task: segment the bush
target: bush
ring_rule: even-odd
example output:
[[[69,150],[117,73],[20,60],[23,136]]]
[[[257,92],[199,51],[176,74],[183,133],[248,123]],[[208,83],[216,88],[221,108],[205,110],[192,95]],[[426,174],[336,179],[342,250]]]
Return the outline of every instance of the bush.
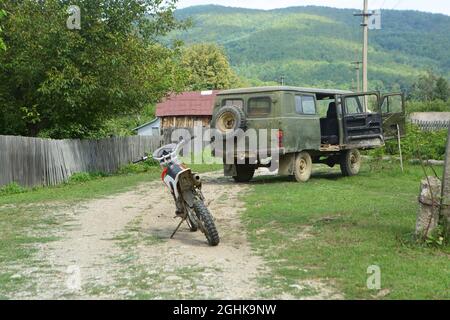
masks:
[[[144,173],[148,172],[159,166],[158,162],[152,159],[148,159],[147,161],[136,164],[130,164],[123,166],[118,170],[118,174],[127,174]]]
[[[7,185],[0,188],[0,196],[5,195],[9,195],[23,193],[27,192],[27,189],[21,186],[14,182],[12,183]]]
[[[418,152],[424,160],[432,159],[435,160],[444,160],[447,136],[448,132],[447,130],[435,131],[421,131],[418,126],[412,124],[408,124],[406,137],[402,139],[401,144],[403,157],[406,159],[418,159]],[[385,148],[383,148],[371,151],[369,155],[376,157],[381,157],[384,155],[391,155],[398,156],[399,154],[397,140],[391,140],[386,142]]]
[[[79,173],[76,173],[71,176],[68,181],[69,184],[79,183],[83,183],[96,179],[103,177],[108,176],[108,175],[104,173],[98,172],[92,173],[83,172]]]
[[[406,111],[409,115],[410,114],[414,112],[449,112],[450,110],[450,101],[435,100],[433,101],[408,101],[407,104]]]

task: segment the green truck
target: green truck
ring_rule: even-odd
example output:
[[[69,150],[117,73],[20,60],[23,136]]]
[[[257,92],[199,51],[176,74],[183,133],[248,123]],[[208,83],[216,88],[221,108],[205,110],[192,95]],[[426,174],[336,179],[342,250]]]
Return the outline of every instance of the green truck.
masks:
[[[403,93],[394,93],[382,95],[378,92],[355,93],[350,91],[306,88],[283,86],[227,90],[219,93],[214,106],[212,126],[216,133],[212,142],[212,151],[214,156],[224,158],[224,176],[231,176],[238,182],[246,182],[252,179],[257,168],[268,167],[278,170],[278,174],[294,176],[297,181],[304,182],[310,179],[313,163],[321,163],[332,167],[339,164],[343,175],[350,176],[358,174],[361,164],[360,150],[374,149],[384,146],[386,140],[405,135],[405,99]],[[248,148],[249,132],[271,131],[271,135],[257,135],[257,150]],[[272,133],[276,132],[276,144]],[[261,144],[266,150],[261,150]],[[266,139],[266,144],[261,142]]]

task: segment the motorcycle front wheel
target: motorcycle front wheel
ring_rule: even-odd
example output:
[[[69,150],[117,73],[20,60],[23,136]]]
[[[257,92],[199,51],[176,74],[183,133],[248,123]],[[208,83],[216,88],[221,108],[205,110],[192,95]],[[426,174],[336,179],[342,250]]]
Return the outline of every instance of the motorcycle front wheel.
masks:
[[[202,200],[196,199],[194,202],[194,210],[202,225],[204,230],[205,235],[210,246],[217,246],[220,241],[219,235],[212,216],[210,212]]]
[[[198,231],[198,225],[196,219],[191,217],[191,214],[190,211],[187,215],[187,217],[186,222],[191,232],[194,232]]]

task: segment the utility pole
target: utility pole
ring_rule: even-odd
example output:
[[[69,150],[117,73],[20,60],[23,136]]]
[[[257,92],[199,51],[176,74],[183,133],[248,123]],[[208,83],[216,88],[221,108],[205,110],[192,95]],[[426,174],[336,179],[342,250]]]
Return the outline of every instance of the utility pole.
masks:
[[[357,84],[356,87],[356,91],[359,92],[361,91],[360,71],[360,65],[363,63],[360,61],[355,61],[350,64],[355,65],[356,75],[356,80]]]
[[[369,91],[368,90],[368,19],[369,15],[368,10],[368,0],[364,0],[363,19],[363,42],[364,40],[363,49],[362,69],[363,75],[363,92]]]
[[[369,17],[370,17],[375,14],[368,11],[368,0],[364,0],[363,11],[364,12],[360,13],[354,14],[354,16],[362,16],[363,20],[361,25],[363,28],[363,49],[362,64],[363,82],[363,86],[362,91],[366,92],[367,90],[368,92],[368,43],[369,21]]]

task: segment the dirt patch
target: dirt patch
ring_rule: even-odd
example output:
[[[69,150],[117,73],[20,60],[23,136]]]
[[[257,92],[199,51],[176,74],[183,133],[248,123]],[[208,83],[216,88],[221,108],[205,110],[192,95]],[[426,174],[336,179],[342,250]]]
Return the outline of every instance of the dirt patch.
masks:
[[[259,257],[252,253],[240,221],[240,215],[244,209],[243,204],[239,200],[239,196],[248,190],[246,186],[233,184],[218,174],[205,176],[204,192],[211,211],[214,215],[222,243],[217,247],[211,247],[207,245],[204,235],[200,232],[192,233],[185,226],[172,240],[168,239],[176,224],[171,214],[175,209],[170,201],[170,195],[165,195],[165,201],[155,202],[149,214],[144,214],[142,223],[145,227],[145,234],[154,235],[163,242],[152,247],[141,245],[136,248],[139,253],[139,261],[140,265],[150,261],[154,263],[153,267],[143,269],[147,271],[156,266],[160,271],[159,275],[162,281],[154,284],[162,295],[156,296],[163,298],[174,296],[184,298],[251,299],[257,294],[258,288],[256,281],[258,274],[264,270],[263,261]]]
[[[270,288],[264,288],[257,280],[264,276],[270,276],[270,271],[260,256],[253,252],[248,242],[240,217],[245,207],[239,197],[250,190],[250,185],[236,184],[219,173],[203,174],[206,201],[215,218],[221,240],[219,247],[209,247],[202,232],[191,233],[185,224],[172,240],[170,236],[180,220],[174,219],[175,206],[171,195],[160,181],[143,184],[132,191],[60,209],[56,214],[65,216],[65,224],[55,232],[60,240],[40,245],[37,257],[38,264],[24,270],[21,274],[31,278],[33,284],[28,290],[16,292],[12,298],[27,299],[248,299],[267,298]],[[316,292],[311,298],[339,298],[323,282],[311,280],[307,283],[298,283],[298,289],[313,288]],[[292,299],[291,295],[277,294],[277,298]]]
[[[58,299],[63,298],[132,298],[136,297],[163,298],[173,297],[233,299],[242,298],[254,298],[258,288],[256,277],[265,269],[262,259],[252,253],[239,219],[244,207],[238,197],[247,190],[247,186],[234,184],[217,174],[205,174],[204,192],[211,211],[215,217],[221,239],[219,247],[209,247],[203,234],[189,232],[186,226],[182,227],[174,239],[168,239],[179,221],[173,218],[175,208],[171,196],[160,182],[145,183],[133,191],[77,205],[64,212],[68,221],[59,233],[61,240],[42,245],[37,257],[47,266],[46,271],[34,273],[35,292],[17,292],[16,298]]]

